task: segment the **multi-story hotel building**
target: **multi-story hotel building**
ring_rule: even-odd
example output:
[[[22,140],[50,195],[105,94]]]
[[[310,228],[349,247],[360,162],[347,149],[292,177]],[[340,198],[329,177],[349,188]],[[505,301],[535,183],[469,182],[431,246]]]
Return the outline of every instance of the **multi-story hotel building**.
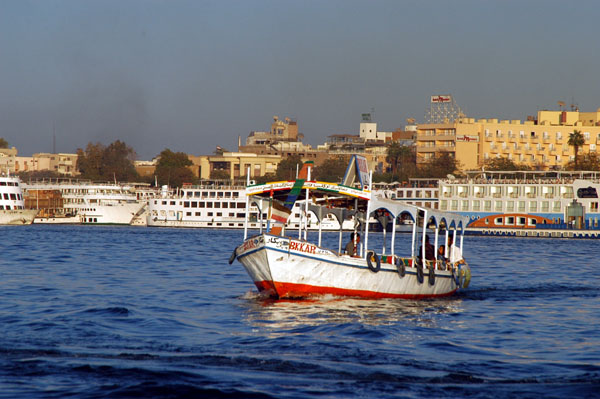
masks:
[[[574,159],[574,148],[568,144],[569,135],[576,130],[581,132],[586,142],[579,149],[579,154],[600,151],[600,108],[595,112],[563,111],[539,111],[536,118],[529,117],[527,121],[511,120],[460,118],[453,123],[433,124],[420,124],[417,128],[417,163],[427,162],[436,152],[447,151],[454,155],[464,170],[481,168],[485,161],[491,158],[505,157],[515,162],[532,166],[537,165],[545,169],[559,168]]]

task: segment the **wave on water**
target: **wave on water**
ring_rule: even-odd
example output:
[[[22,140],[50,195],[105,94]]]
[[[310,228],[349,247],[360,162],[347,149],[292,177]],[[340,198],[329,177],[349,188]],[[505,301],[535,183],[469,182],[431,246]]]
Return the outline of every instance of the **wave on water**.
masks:
[[[599,397],[600,387],[600,350],[598,300],[600,296],[599,269],[591,260],[600,258],[600,247],[591,242],[527,240],[493,238],[469,239],[468,254],[474,277],[468,290],[448,298],[426,300],[360,299],[326,295],[303,300],[273,300],[258,292],[241,264],[227,265],[230,249],[224,252],[223,244],[240,241],[241,231],[81,226],[22,226],[5,235],[5,255],[0,263],[0,398],[178,398],[201,397],[228,398],[423,398],[561,398]],[[330,243],[337,246],[338,234],[330,234]]]
[[[476,300],[499,299],[509,301],[521,301],[525,298],[540,298],[563,297],[595,298],[600,296],[600,286],[585,286],[570,284],[550,283],[529,285],[517,287],[493,287],[471,288],[460,293],[460,296],[466,300]]]
[[[110,315],[123,316],[127,316],[131,313],[130,312],[127,308],[123,307],[110,307],[106,308],[94,308],[88,309],[83,312],[91,314]]]
[[[33,397],[43,393],[44,397],[61,397],[72,396],[90,398],[139,397],[181,398],[190,396],[224,398],[242,397],[246,398],[305,397],[313,396],[330,397],[356,396],[385,398],[402,396],[413,397],[541,397],[595,397],[600,387],[600,366],[587,366],[565,377],[551,378],[543,376],[529,376],[521,378],[495,378],[483,372],[448,370],[448,366],[424,363],[408,359],[401,360],[393,367],[394,371],[386,371],[386,364],[366,363],[349,368],[341,367],[342,363],[329,364],[289,359],[278,359],[266,355],[262,357],[217,355],[187,355],[188,351],[182,347],[183,354],[122,353],[113,355],[97,353],[77,353],[55,350],[16,350],[0,349],[5,377],[17,384],[27,378],[36,377],[36,381],[26,389]],[[58,379],[54,387],[43,386],[44,377],[51,377]],[[306,385],[307,379],[314,385],[314,389]],[[24,392],[21,388],[14,390],[22,396]],[[3,392],[10,395],[10,386]],[[74,381],[87,382],[74,385]],[[12,359],[10,367],[5,363]]]

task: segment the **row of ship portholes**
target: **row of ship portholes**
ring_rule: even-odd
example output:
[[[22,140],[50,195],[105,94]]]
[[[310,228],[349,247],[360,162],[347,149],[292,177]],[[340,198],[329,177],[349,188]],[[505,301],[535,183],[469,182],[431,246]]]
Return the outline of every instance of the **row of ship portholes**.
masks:
[[[93,217],[95,218],[85,218],[84,216],[83,221],[83,223],[96,223],[98,222],[97,218]]]

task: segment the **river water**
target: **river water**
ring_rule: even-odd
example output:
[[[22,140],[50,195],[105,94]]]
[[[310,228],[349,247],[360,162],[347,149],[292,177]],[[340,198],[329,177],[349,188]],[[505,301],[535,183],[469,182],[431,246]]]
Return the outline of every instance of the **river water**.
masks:
[[[1,227],[2,239],[0,270],[0,398],[216,397],[221,398],[432,398],[456,397],[533,398],[600,397],[600,244],[595,240],[480,237],[466,237],[464,254],[474,275],[468,290],[449,299],[416,301],[348,299],[329,297],[300,301],[274,301],[261,298],[240,263],[227,264],[232,249],[242,239],[242,231],[88,226],[34,226]],[[397,251],[407,250],[410,235],[398,235]],[[369,236],[369,247],[381,246],[382,234]],[[337,243],[337,234],[328,234],[325,243]]]

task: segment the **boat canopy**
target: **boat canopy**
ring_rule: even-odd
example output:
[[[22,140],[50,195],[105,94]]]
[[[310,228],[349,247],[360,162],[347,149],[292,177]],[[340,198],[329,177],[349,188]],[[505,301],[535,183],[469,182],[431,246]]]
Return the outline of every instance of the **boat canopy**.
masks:
[[[469,217],[458,214],[410,204],[377,196],[372,196],[370,191],[338,184],[310,181],[306,181],[302,186],[302,190],[297,200],[303,202],[306,198],[306,190],[310,192],[310,201],[308,205],[308,211],[313,212],[320,223],[328,215],[334,215],[340,224],[358,213],[358,218],[361,223],[365,220],[364,215],[366,211],[368,200],[371,215],[378,210],[385,209],[393,219],[406,214],[414,221],[427,215],[428,223],[437,226],[444,225],[450,228],[462,230],[468,225]],[[248,187],[247,192],[251,202],[264,212],[268,212],[269,204],[268,198],[274,198],[283,202],[295,182],[289,181],[285,182],[277,182]]]
[[[417,216],[424,217],[426,211],[427,222],[430,222],[438,228],[442,223],[448,227],[458,229],[465,229],[469,221],[469,217],[454,213],[440,211],[435,209],[417,206],[376,196],[377,197],[372,198],[370,207],[373,212],[379,209],[385,209],[394,219],[403,214],[407,214],[415,221],[417,221]]]

